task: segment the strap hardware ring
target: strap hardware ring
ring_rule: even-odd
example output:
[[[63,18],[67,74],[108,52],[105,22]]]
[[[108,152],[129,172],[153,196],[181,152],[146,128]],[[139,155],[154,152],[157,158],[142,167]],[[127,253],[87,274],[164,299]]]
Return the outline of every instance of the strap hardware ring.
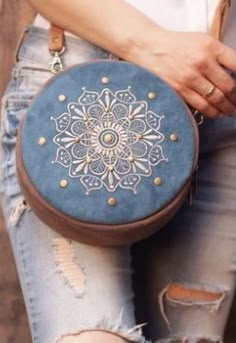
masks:
[[[55,74],[63,70],[63,65],[61,56],[65,51],[65,46],[63,46],[62,50],[58,52],[59,51],[51,51],[51,55],[53,56],[53,59],[51,63],[50,64],[50,70]]]

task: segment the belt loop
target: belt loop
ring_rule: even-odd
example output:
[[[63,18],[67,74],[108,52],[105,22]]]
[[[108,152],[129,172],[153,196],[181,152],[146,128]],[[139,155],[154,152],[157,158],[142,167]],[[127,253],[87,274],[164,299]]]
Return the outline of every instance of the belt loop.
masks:
[[[15,63],[19,62],[18,61],[18,59],[20,48],[24,40],[26,35],[29,31],[29,27],[26,27],[21,33],[19,38],[17,42],[17,44],[15,50]]]

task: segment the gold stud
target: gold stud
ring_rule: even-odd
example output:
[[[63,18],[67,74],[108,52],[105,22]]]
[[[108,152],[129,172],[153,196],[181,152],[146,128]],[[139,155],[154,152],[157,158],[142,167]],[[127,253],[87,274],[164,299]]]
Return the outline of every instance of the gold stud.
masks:
[[[65,101],[66,97],[64,94],[60,94],[58,97],[58,100],[61,102]]]
[[[111,165],[109,165],[108,168],[109,171],[113,171],[114,169],[115,168]]]
[[[134,161],[134,157],[133,156],[129,156],[128,159],[131,163],[132,162]]]
[[[74,143],[80,143],[80,137],[76,137],[74,141],[76,142]]]
[[[90,157],[87,157],[86,160],[86,161],[89,165],[92,161]]]
[[[113,136],[112,135],[108,133],[108,135],[107,133],[104,137],[104,142],[107,143],[111,143],[112,141]]]
[[[150,100],[154,100],[156,97],[156,93],[154,92],[150,92],[148,93],[148,97]]]
[[[170,140],[174,142],[176,142],[178,139],[178,135],[176,133],[172,133],[170,136]]]
[[[108,77],[104,76],[103,78],[102,76],[101,82],[104,84],[108,84],[110,80],[109,79]]]
[[[142,134],[138,134],[140,135],[137,135],[138,140],[142,140],[143,139],[143,135]]]
[[[160,177],[155,177],[154,179],[154,183],[156,186],[160,186],[162,182]]]
[[[112,197],[108,199],[108,202],[109,206],[115,206],[117,204],[117,200],[113,197]]]
[[[131,120],[133,119],[133,115],[128,115],[128,119]]]
[[[66,179],[62,179],[60,182],[60,187],[62,188],[66,188],[68,185],[68,181]]]
[[[46,144],[46,138],[44,137],[40,137],[38,140],[38,144],[41,145],[41,146]]]

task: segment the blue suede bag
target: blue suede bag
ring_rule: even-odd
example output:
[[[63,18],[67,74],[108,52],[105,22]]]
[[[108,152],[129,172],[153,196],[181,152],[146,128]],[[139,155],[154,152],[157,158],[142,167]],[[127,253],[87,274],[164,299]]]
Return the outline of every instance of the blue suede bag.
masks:
[[[22,123],[19,131],[17,145],[17,166],[20,185],[28,203],[39,217],[52,228],[71,238],[91,244],[117,245],[130,243],[147,237],[164,225],[175,213],[186,198],[197,163],[198,155],[198,131],[196,122],[185,103],[169,85],[152,73],[129,62],[103,60],[78,65],[64,71],[52,78],[35,98]]]

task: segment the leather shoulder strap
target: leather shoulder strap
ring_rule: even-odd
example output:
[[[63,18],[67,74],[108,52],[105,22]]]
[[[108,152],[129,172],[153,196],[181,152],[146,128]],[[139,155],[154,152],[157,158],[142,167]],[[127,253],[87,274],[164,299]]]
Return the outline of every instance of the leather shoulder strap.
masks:
[[[49,38],[48,45],[49,51],[52,53],[56,53],[54,52],[61,53],[59,52],[63,51],[64,45],[64,30],[54,24],[51,24],[51,26],[49,30]]]
[[[217,6],[213,19],[212,23],[209,30],[209,34],[213,37],[219,40],[222,40],[225,23],[229,8],[231,4],[231,1],[229,0],[220,0]]]

